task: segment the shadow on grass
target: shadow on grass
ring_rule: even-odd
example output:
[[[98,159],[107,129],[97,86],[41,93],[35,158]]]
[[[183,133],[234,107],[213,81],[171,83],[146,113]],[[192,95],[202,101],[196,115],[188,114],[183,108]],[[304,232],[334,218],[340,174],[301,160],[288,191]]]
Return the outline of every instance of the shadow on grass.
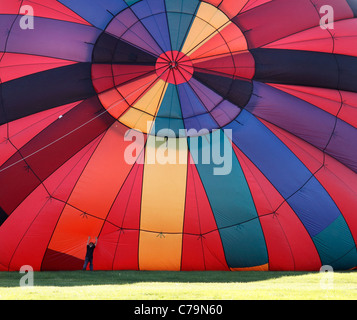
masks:
[[[121,285],[148,282],[188,283],[243,283],[270,280],[280,278],[286,276],[296,276],[310,274],[313,272],[216,272],[212,271],[202,272],[177,272],[155,271],[70,271],[66,272],[34,272],[34,286],[46,286],[65,287],[99,285]],[[18,287],[21,279],[24,275],[17,272],[0,272],[0,287]]]

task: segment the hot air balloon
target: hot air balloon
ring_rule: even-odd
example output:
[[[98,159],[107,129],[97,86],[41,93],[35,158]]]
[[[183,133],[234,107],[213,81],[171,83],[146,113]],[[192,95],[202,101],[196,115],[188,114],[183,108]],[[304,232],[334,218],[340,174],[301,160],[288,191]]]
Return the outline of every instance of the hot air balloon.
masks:
[[[318,270],[327,264],[336,270],[348,270],[357,267],[357,0],[194,0],[7,0],[0,4],[0,271],[18,270],[25,264],[36,270],[76,270],[82,268],[88,237],[99,237],[94,256],[94,270],[169,270],[176,271],[207,270]]]

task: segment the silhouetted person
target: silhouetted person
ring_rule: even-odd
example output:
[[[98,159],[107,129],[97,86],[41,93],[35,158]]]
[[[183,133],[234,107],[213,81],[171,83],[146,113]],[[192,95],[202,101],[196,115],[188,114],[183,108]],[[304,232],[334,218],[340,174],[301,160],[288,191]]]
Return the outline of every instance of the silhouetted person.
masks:
[[[82,271],[86,270],[88,263],[89,265],[90,271],[93,271],[93,253],[95,248],[97,244],[97,237],[94,239],[96,239],[95,243],[91,242],[90,241],[90,237],[88,237],[87,245],[87,249],[86,253],[85,260]]]

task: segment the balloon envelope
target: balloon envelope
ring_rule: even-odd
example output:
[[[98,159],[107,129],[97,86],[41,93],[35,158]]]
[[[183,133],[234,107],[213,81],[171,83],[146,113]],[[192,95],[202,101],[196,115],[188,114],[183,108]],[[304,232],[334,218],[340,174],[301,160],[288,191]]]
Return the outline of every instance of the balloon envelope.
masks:
[[[24,265],[30,265],[36,270],[74,270],[83,268],[87,239],[99,237],[94,253],[94,269],[101,270],[318,270],[325,264],[339,270],[355,269],[357,261],[357,2],[353,0],[258,0],[75,0],[43,0],[23,1],[7,0],[0,5],[0,270],[18,270]]]

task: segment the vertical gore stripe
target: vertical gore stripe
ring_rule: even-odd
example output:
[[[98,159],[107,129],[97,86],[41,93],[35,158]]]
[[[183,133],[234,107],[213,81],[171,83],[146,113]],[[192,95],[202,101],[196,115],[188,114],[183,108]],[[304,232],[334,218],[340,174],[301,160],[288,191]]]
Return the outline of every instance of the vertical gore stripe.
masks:
[[[153,136],[149,136],[146,151],[143,184],[140,227],[139,248],[139,270],[180,270],[181,264],[182,238],[186,190],[187,172],[187,144],[186,139],[172,139],[161,141]],[[172,155],[172,163],[164,163],[162,153],[166,148],[166,154]],[[179,142],[183,145],[179,149]],[[155,160],[155,164],[151,163]]]

